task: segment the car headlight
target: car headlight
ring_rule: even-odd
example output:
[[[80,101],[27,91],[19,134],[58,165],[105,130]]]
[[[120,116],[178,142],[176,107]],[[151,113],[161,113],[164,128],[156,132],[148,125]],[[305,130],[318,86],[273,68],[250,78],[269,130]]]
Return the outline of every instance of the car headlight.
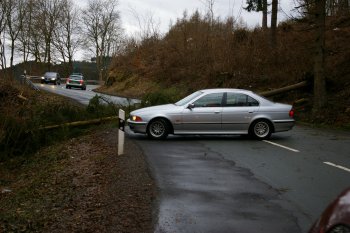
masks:
[[[53,81],[57,78],[51,78],[52,82]]]
[[[46,78],[42,76],[41,79],[45,79]]]
[[[135,116],[135,115],[131,117],[132,121],[139,122],[143,121],[142,120],[142,118],[138,116]]]

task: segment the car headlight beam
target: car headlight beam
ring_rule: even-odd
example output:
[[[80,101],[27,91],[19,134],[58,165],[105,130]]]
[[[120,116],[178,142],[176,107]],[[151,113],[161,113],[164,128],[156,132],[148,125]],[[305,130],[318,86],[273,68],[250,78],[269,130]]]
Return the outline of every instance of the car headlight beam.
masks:
[[[133,115],[131,118],[133,121],[138,122],[142,121],[142,118],[138,116]]]

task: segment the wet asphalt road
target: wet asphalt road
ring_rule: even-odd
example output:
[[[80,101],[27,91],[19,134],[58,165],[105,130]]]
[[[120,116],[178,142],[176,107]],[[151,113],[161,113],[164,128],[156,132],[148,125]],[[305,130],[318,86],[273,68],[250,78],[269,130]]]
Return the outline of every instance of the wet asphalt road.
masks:
[[[267,141],[258,141],[236,136],[169,136],[167,140],[159,141],[150,140],[144,135],[135,134],[127,130],[127,136],[132,139],[143,149],[159,188],[160,195],[157,204],[157,216],[155,232],[259,232],[287,233],[292,232],[306,232],[324,209],[343,189],[350,186],[350,132],[344,132],[315,129],[298,125],[292,131],[275,134]],[[37,84],[40,88],[70,97],[86,105],[96,93],[90,91],[97,86],[88,86],[87,91],[75,90],[66,90],[63,86],[43,85]],[[128,101],[116,97],[115,101],[122,104]]]
[[[43,90],[68,97],[73,99],[84,105],[88,105],[91,98],[92,99],[96,94],[105,98],[108,102],[112,102],[118,105],[122,105],[127,106],[125,105],[133,104],[139,102],[139,100],[122,98],[120,97],[105,95],[94,92],[92,90],[100,86],[96,85],[87,85],[87,89],[86,90],[76,89],[78,88],[67,89],[65,88],[65,84],[58,85],[48,84],[37,84],[37,83],[33,85],[36,85],[39,89]]]
[[[258,141],[235,136],[170,136],[167,140],[161,141],[149,140],[145,135],[138,135],[128,131],[129,137],[135,140],[143,149],[160,189],[159,208],[159,215],[156,226],[156,232],[306,232],[324,209],[343,189],[350,186],[350,172],[327,164],[327,162],[350,169],[350,133],[324,130],[318,130],[303,126],[297,126],[292,131],[276,134],[268,141]]]

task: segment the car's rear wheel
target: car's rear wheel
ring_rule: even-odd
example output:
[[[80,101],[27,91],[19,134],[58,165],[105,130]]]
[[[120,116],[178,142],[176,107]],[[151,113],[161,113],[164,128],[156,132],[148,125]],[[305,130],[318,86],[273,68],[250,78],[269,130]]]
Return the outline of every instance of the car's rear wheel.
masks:
[[[272,127],[271,123],[266,120],[262,119],[260,120],[258,120],[253,123],[250,129],[250,134],[254,137],[261,140],[264,139],[266,139],[270,137],[272,132]]]
[[[149,125],[147,129],[147,133],[150,138],[155,139],[163,139],[167,137],[169,133],[169,127],[167,122],[163,119],[155,119],[149,123]]]

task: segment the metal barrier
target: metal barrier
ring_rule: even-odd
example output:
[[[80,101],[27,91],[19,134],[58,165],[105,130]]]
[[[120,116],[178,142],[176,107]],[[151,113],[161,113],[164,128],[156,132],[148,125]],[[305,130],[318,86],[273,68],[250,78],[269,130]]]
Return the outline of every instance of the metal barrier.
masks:
[[[17,77],[17,81],[21,82],[20,83],[20,84],[25,85],[27,85],[33,89],[37,91],[40,91],[40,89],[36,86],[34,84],[30,79],[29,77],[31,77],[31,76],[21,75],[18,79]],[[33,77],[34,77],[33,75],[32,78]]]

